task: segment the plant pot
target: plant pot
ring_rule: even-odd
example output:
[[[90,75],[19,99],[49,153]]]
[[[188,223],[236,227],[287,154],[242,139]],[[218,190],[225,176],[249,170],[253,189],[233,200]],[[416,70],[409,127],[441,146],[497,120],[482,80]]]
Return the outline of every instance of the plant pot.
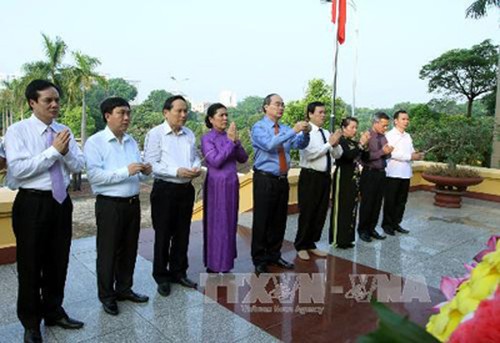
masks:
[[[436,206],[450,208],[460,208],[462,197],[466,192],[468,186],[477,185],[483,181],[483,177],[456,177],[433,175],[423,173],[422,177],[426,180],[435,184],[433,191],[435,193],[434,200],[434,205]]]

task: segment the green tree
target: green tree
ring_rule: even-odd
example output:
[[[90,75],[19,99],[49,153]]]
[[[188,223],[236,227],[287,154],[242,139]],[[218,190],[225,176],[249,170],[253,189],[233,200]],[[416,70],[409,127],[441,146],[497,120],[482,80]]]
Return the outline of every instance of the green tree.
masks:
[[[325,103],[325,107],[327,115],[331,114],[332,104],[332,89],[323,79],[311,79],[309,82],[303,99],[290,101],[286,106],[282,121],[289,125],[293,125],[298,121],[305,119],[307,104],[314,101],[319,101]],[[336,98],[336,128],[343,118],[347,116],[347,107],[345,103],[341,98]]]
[[[493,95],[485,100],[486,106],[488,112],[493,112],[492,109],[494,109],[495,116],[495,120],[493,136],[493,145],[491,157],[491,167],[500,168],[500,73],[498,73],[500,69],[500,56],[497,63],[497,79],[496,96]],[[488,9],[493,6],[498,9],[500,6],[500,0],[475,0],[466,11],[466,16],[477,19],[481,18],[486,15]]]
[[[152,111],[155,112],[162,112],[164,103],[166,99],[172,96],[173,96],[173,94],[167,91],[163,90],[154,90],[152,91],[151,91],[147,98],[141,105],[146,107]]]
[[[62,84],[61,69],[63,68],[62,63],[64,57],[66,53],[67,47],[66,43],[59,37],[56,37],[55,40],[51,40],[48,36],[42,33],[44,44],[44,48],[45,54],[47,58],[47,62],[49,72],[49,76],[52,81],[61,88]]]
[[[137,88],[132,84],[121,78],[112,78],[106,81],[108,82],[104,85],[98,83],[92,85],[86,95],[86,102],[88,106],[90,116],[94,118],[97,131],[104,129],[105,125],[100,110],[100,105],[103,100],[111,96],[119,96],[130,102],[134,100],[138,93]]]
[[[496,85],[496,79],[498,56],[498,47],[492,44],[488,39],[483,42],[474,46],[470,49],[455,49],[447,52],[423,66],[420,72],[420,78],[429,80],[428,88],[430,92],[437,92],[452,96],[460,95],[467,97],[467,116],[470,117],[472,113],[472,107],[474,100],[482,95],[493,91]]]
[[[96,58],[78,52],[73,53],[76,65],[66,69],[64,73],[67,92],[67,100],[69,104],[74,104],[81,98],[81,107],[82,111],[81,116],[81,122],[80,135],[82,147],[84,146],[87,135],[87,116],[86,93],[95,82],[103,85],[107,84],[105,78],[97,73],[95,69],[100,65],[100,61]],[[90,131],[91,134],[94,131]]]
[[[72,133],[77,132],[81,129],[82,125],[82,110],[81,106],[76,106],[74,107],[67,107],[62,109],[62,114],[59,120],[61,123],[69,127]],[[95,122],[93,117],[89,117],[87,122],[86,129],[86,136],[90,135],[95,132]]]
[[[500,6],[500,0],[476,0],[467,8],[466,13],[466,17],[468,17],[476,19],[480,18],[486,15],[488,8],[497,6],[495,7],[499,8]]]
[[[331,113],[332,103],[332,91],[331,86],[327,85],[325,81],[321,79],[313,79],[309,81],[303,100],[292,100],[286,104],[285,110],[282,121],[288,125],[292,126],[298,121],[305,120],[306,110],[307,104],[314,101],[319,101],[325,103],[325,107],[327,115]],[[347,116],[347,107],[345,103],[341,98],[335,99],[336,105],[336,129],[342,119]],[[293,160],[297,161],[299,156],[297,151],[292,151],[291,156]],[[328,126],[328,118],[324,126]]]

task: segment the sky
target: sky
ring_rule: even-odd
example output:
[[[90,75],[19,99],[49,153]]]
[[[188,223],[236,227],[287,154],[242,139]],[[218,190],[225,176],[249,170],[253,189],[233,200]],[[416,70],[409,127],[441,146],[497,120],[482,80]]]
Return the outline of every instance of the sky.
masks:
[[[0,0],[0,76],[19,75],[23,63],[44,59],[41,33],[61,37],[72,51],[79,51],[98,58],[102,64],[97,70],[108,77],[121,77],[133,82],[139,91],[138,101],[144,100],[152,89],[184,92],[195,102],[203,101],[216,102],[222,89],[235,92],[238,100],[251,95],[263,96],[276,91],[287,101],[302,98],[309,79],[321,78],[331,83],[333,72],[335,29],[330,20],[330,5],[316,0],[120,0],[94,0],[78,1],[56,0]],[[426,102],[441,95],[427,93],[427,82],[419,79],[419,71],[423,65],[450,49],[468,48],[487,39],[499,44],[499,9],[490,9],[487,17],[477,20],[465,18],[465,10],[474,0],[355,0],[356,8],[348,7],[346,42],[339,49],[338,95],[351,105],[355,94],[356,107],[390,107],[399,102]],[[72,63],[70,53],[65,63]]]

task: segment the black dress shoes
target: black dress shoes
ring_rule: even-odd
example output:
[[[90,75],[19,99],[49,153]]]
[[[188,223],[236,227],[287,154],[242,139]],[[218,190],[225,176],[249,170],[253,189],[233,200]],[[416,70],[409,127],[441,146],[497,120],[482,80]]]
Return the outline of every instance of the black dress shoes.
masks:
[[[118,306],[116,301],[112,300],[114,301],[107,301],[102,303],[103,308],[105,312],[111,315],[115,316],[119,314]]]
[[[347,249],[352,248],[355,246],[353,243],[349,243],[347,244],[339,244],[338,243],[337,248],[343,249]]]
[[[397,229],[396,227],[395,230],[396,231],[404,234],[408,234],[410,231],[405,229],[398,225]]]
[[[381,235],[377,232],[376,231],[372,231],[370,234],[371,237],[379,240],[383,240],[387,238],[386,236]]]
[[[181,277],[174,282],[177,283],[185,287],[190,288],[196,289],[198,284],[191,280],[186,277]]]
[[[384,230],[385,234],[392,236],[396,236],[395,235],[394,229],[393,229],[390,227],[383,227],[383,232]]]
[[[266,264],[264,263],[262,263],[255,266],[255,274],[260,275],[258,274],[264,273],[268,273],[268,269]]]
[[[171,290],[170,283],[168,282],[164,282],[166,283],[159,284],[157,290],[160,295],[164,297],[170,296],[169,295]]]
[[[278,267],[286,269],[291,270],[294,268],[294,264],[288,262],[282,258],[278,258],[280,259],[274,261],[269,264],[271,264]]]
[[[40,343],[42,342],[42,338],[39,328],[38,330],[32,329],[25,329],[24,338],[24,343]]]
[[[359,237],[362,241],[367,242],[372,242],[372,240],[369,234],[365,233],[359,233]]]
[[[71,318],[67,316],[66,316],[56,320],[45,320],[45,325],[48,326],[58,326],[65,329],[79,329],[83,327],[84,323],[80,321]]]
[[[149,297],[148,296],[136,293],[131,290],[125,293],[117,295],[117,300],[120,301],[128,300],[137,303],[144,303],[148,301]]]

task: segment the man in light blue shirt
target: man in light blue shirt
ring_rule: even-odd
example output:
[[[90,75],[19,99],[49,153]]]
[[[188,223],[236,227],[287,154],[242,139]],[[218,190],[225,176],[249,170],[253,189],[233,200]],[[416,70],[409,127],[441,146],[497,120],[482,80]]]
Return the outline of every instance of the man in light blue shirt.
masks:
[[[117,301],[124,300],[140,303],[148,301],[149,297],[136,293],[132,290],[134,269],[136,261],[141,218],[139,197],[140,179],[151,173],[151,165],[142,163],[137,143],[130,135],[126,134],[130,121],[131,115],[130,105],[124,98],[112,97],[103,101],[100,107],[104,120],[107,124],[106,128],[90,137],[84,147],[88,178],[96,198],[97,246],[97,268],[98,296],[103,305],[103,309],[109,314],[115,315],[119,313]]]
[[[257,273],[267,273],[267,265],[271,264],[287,269],[293,269],[294,265],[281,258],[281,248],[284,237],[288,205],[289,187],[287,175],[289,169],[291,149],[304,149],[309,143],[309,137],[310,125],[304,121],[299,121],[291,128],[278,122],[284,111],[284,103],[282,98],[277,94],[272,93],[264,99],[263,109],[265,116],[252,127],[252,142],[255,153],[253,187],[254,206],[253,211],[252,245],[251,249],[252,258]]]

